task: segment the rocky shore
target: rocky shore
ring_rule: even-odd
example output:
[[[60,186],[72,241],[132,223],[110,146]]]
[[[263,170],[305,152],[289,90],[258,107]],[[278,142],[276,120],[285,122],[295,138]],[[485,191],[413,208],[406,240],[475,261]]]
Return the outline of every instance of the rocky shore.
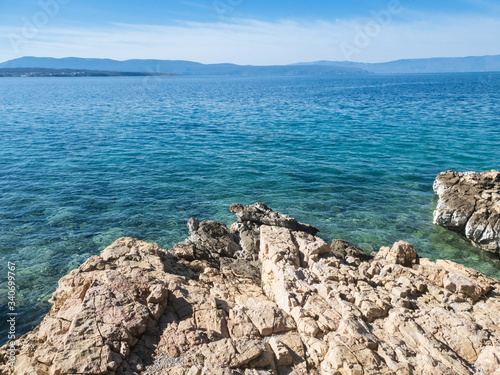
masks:
[[[442,172],[436,179],[434,183],[434,192],[440,197],[434,215],[434,223],[461,234],[469,240],[474,245],[489,252],[500,253],[500,173],[497,169],[480,173],[468,172],[464,173],[452,171]]]
[[[93,256],[62,279],[51,300],[53,307],[38,327],[17,340],[18,353],[15,368],[7,365],[7,345],[0,349],[0,374],[97,374],[202,375],[206,374],[237,375],[290,374],[500,374],[500,282],[458,264],[442,260],[434,262],[419,257],[413,246],[405,242],[398,242],[370,255],[348,242],[334,239],[330,245],[316,235],[316,229],[258,203],[252,206],[232,205],[231,210],[239,219],[229,228],[218,222],[189,219],[189,237],[170,251],[159,249],[158,245],[129,238],[118,239],[98,256]]]

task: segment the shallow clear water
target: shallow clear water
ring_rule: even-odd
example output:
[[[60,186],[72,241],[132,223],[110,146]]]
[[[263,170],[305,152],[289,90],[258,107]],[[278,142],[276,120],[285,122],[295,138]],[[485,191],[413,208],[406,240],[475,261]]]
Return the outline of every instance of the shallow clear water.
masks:
[[[23,333],[39,322],[50,306],[46,301],[57,286],[57,280],[92,254],[96,254],[120,236],[131,236],[158,243],[166,249],[187,236],[186,221],[192,216],[230,223],[235,220],[228,208],[234,202],[249,204],[259,201],[319,228],[324,239],[343,238],[370,251],[402,239],[411,242],[423,257],[452,259],[500,279],[500,260],[474,248],[456,234],[432,225],[432,212],[436,203],[431,184],[438,173],[448,169],[480,171],[500,167],[500,74],[451,74],[443,75],[382,75],[327,78],[212,78],[154,77],[90,78],[1,78],[0,83],[0,270],[0,311],[6,311],[7,260],[17,264],[18,333]],[[0,322],[0,343],[6,342],[6,318]]]

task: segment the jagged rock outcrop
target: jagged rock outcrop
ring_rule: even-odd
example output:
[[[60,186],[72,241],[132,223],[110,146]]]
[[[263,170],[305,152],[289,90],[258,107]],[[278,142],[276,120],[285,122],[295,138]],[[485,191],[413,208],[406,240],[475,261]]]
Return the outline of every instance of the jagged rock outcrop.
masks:
[[[239,239],[229,231],[225,224],[213,221],[207,220],[201,222],[197,219],[193,217],[188,222],[188,226],[190,237],[183,242],[175,245],[173,249],[175,254],[180,257],[191,261],[196,259],[208,261],[208,263],[214,266],[218,265],[221,257],[232,257],[241,247],[235,242]]]
[[[434,191],[440,197],[434,215],[434,223],[461,234],[471,241],[474,245],[492,253],[500,253],[500,171],[492,170],[480,173],[468,172],[464,173],[452,171],[442,172],[436,179],[434,183]]]
[[[297,220],[287,215],[272,210],[264,204],[260,202],[258,202],[253,205],[245,206],[238,204],[232,204],[229,210],[238,217],[238,222],[248,222],[255,223],[258,225],[267,225],[287,228],[292,230],[305,232],[313,235],[317,234],[319,230],[308,224],[299,223]]]
[[[63,278],[52,298],[53,307],[39,326],[19,339],[16,367],[6,366],[7,347],[0,348],[0,373],[11,375],[79,374],[220,375],[392,374],[500,374],[500,283],[473,270],[449,261],[420,259],[412,245],[401,241],[370,256],[346,241],[334,240],[330,246],[312,233],[265,219],[253,220],[254,216],[242,216],[230,231],[224,224],[193,219],[188,222],[190,237],[171,251],[160,250],[157,245],[129,238],[121,238]],[[258,204],[242,208],[249,212],[263,208]]]

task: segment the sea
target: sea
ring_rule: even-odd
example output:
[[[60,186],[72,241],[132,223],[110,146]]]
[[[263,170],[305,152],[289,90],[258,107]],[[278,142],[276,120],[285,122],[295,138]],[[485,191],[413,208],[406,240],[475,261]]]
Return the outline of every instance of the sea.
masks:
[[[371,75],[342,75],[331,77],[203,77],[0,78],[0,312],[0,344],[7,342],[9,289],[8,266],[15,264],[15,277],[10,280],[15,289],[16,335],[21,335],[37,325],[50,308],[49,300],[60,278],[123,235],[154,242],[167,250],[188,236],[186,223],[190,217],[221,221],[229,225],[236,220],[229,210],[231,203],[253,204],[258,201],[318,228],[325,241],[341,238],[372,252],[402,239],[413,244],[421,257],[450,259],[500,279],[500,259],[473,247],[459,235],[431,223],[437,200],[432,187],[435,177],[444,170],[479,171],[500,168],[500,73],[464,73],[456,74]]]

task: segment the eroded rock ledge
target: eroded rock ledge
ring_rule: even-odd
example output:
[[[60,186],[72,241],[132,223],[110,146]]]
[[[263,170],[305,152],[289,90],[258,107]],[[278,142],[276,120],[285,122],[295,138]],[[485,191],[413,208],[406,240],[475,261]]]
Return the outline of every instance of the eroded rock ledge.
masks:
[[[5,374],[101,374],[198,375],[207,374],[236,375],[293,374],[499,374],[500,358],[500,285],[498,281],[450,261],[421,259],[410,243],[398,242],[371,255],[342,240],[334,240],[331,245],[314,235],[317,230],[271,210],[261,203],[251,206],[232,205],[231,209],[240,219],[228,229],[223,223],[191,219],[188,224],[190,237],[167,252],[156,245],[130,238],[121,238],[63,278],[51,300],[53,307],[38,327],[18,340],[19,352],[14,370],[6,366],[6,346],[0,350],[0,373]]]
[[[464,173],[452,171],[442,172],[436,179],[434,183],[434,191],[440,197],[434,215],[434,223],[461,234],[471,241],[474,245],[490,252],[500,253],[500,171],[492,170],[480,173],[468,172]]]

